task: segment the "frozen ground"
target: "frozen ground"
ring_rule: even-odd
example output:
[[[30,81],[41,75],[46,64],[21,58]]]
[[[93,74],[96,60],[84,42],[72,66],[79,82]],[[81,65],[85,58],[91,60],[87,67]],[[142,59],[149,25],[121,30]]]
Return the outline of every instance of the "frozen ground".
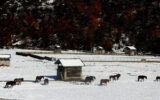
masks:
[[[160,57],[158,56],[132,56],[118,55],[92,55],[78,54],[57,54],[53,55],[41,54],[42,55],[38,54],[41,56],[43,56],[54,57],[58,59],[59,58],[80,58],[85,61],[141,61],[141,59],[146,59],[146,61],[160,61]]]
[[[24,82],[20,85],[17,85],[12,88],[4,88],[6,82],[0,82],[0,98],[12,99],[29,100],[160,100],[160,82],[155,82],[155,77],[160,74],[160,63],[126,63],[94,62],[86,62],[83,68],[83,78],[88,75],[92,75],[96,76],[96,80],[92,83],[88,85],[85,85],[81,82],[72,82],[54,81],[53,77],[57,76],[56,75],[56,71],[57,67],[54,62],[43,60],[43,61],[28,57],[19,56],[15,55],[15,51],[22,51],[20,50],[0,50],[0,54],[11,54],[12,58],[11,59],[11,67],[0,67],[0,81],[8,80],[12,80],[15,78],[22,77],[26,80],[35,80],[36,75],[43,75],[47,77],[50,81],[49,85],[42,85],[42,83]],[[83,60],[103,60],[119,57],[115,56],[93,55],[47,55],[49,56],[59,58],[80,58]],[[118,73],[122,75],[118,81],[111,81],[108,85],[100,86],[99,83],[100,79],[108,78],[110,75]],[[148,79],[143,82],[137,82],[137,76],[141,74],[147,75]],[[159,57],[150,57],[150,58],[159,60]],[[125,56],[128,59],[133,58]]]

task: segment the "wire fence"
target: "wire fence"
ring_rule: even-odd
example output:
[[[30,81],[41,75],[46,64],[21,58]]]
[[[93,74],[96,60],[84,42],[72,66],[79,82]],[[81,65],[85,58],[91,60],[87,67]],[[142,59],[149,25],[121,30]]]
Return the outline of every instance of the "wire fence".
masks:
[[[23,56],[30,56],[34,58],[40,59],[41,60],[45,60],[56,61],[59,57],[58,55],[68,58],[73,58],[71,57],[75,58],[77,57],[81,59],[83,60],[81,61],[88,62],[155,62],[160,63],[160,57],[148,56],[135,56],[119,55],[94,55],[78,54],[80,55],[76,54],[72,54],[74,55],[69,54],[67,54],[71,56],[67,56],[66,54],[52,54],[54,55],[49,57],[47,56],[42,56],[42,53],[41,55],[37,55],[36,53],[36,55],[24,52],[18,52],[15,54]]]
[[[148,57],[150,58],[144,57],[107,57],[104,59],[97,59],[83,60],[85,62],[151,62],[160,63],[160,58],[152,58]]]

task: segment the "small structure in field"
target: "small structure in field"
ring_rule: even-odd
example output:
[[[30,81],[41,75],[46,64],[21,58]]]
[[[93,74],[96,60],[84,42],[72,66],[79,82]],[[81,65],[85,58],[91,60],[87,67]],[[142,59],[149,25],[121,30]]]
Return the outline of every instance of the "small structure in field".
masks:
[[[146,62],[146,60],[147,59],[143,58],[142,57],[141,62]]]
[[[55,45],[54,49],[54,53],[61,53],[61,46],[59,45]]]
[[[136,55],[136,48],[133,46],[126,46],[124,49],[125,54],[132,56]]]
[[[10,61],[11,55],[9,54],[0,54],[0,66],[10,66]]]
[[[93,53],[98,54],[105,54],[105,51],[103,47],[101,46],[96,46],[98,47],[93,47],[92,50]]]
[[[82,80],[82,68],[84,65],[84,63],[80,60],[82,59],[74,58],[70,59],[66,58],[67,59],[63,58],[65,59],[59,59],[54,63],[57,64],[58,64],[57,73],[57,79],[59,80],[63,80],[67,81],[72,80],[70,81],[77,80]]]

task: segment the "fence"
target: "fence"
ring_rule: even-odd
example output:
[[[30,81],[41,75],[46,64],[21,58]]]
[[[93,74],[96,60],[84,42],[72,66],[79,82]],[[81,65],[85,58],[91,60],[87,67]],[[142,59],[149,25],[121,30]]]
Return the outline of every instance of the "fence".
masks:
[[[46,57],[48,56],[43,57],[38,55],[35,55],[31,53],[23,52],[16,52],[16,55],[27,56],[31,56],[29,57],[35,58],[41,60],[46,60],[51,61],[56,60],[56,58],[50,57]]]
[[[117,55],[88,55],[87,57],[83,55],[87,55],[85,54],[73,54],[73,55],[74,59],[75,57],[74,55],[78,55],[77,57],[81,58],[84,62],[155,62],[160,63],[160,57],[148,56],[133,56]],[[56,59],[55,57],[51,57],[35,55],[34,52],[16,52],[17,55],[25,56],[29,56],[37,59],[44,60],[55,61]],[[72,55],[67,53],[65,53],[65,55]],[[72,58],[72,56],[68,56],[71,58]]]

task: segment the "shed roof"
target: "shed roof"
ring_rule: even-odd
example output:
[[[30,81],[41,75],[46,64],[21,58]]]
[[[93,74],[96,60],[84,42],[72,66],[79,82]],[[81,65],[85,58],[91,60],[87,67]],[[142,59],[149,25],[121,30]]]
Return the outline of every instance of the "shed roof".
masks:
[[[61,48],[61,46],[59,45],[55,45],[55,48]]]
[[[64,59],[59,59],[54,63],[56,64],[60,64],[64,67],[79,67],[84,66],[84,64],[81,59],[77,58],[62,58]]]
[[[11,58],[11,55],[9,54],[0,54],[0,59],[7,59]]]
[[[131,50],[135,50],[137,49],[133,46],[127,46],[127,48],[129,48]]]

